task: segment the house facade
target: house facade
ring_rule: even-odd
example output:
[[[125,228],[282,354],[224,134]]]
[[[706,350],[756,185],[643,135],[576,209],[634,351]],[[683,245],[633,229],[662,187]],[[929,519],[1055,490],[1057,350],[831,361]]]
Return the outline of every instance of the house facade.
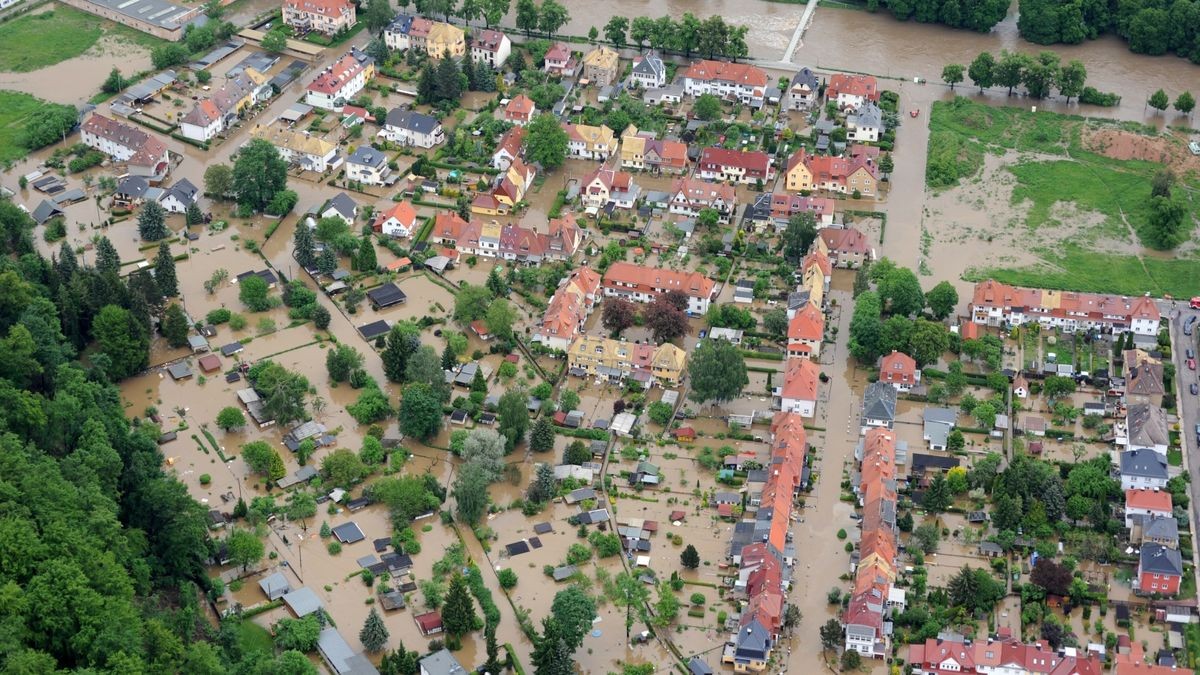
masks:
[[[807,67],[797,72],[792,78],[784,100],[785,110],[800,111],[809,109],[818,103],[820,86],[819,78]]]
[[[788,191],[795,192],[825,191],[843,194],[858,194],[864,197],[876,196],[878,184],[877,170],[873,161],[869,155],[863,154],[852,157],[838,157],[827,155],[814,155],[801,148],[790,157],[787,165],[785,177],[785,186]]]
[[[331,36],[354,27],[357,22],[354,4],[348,0],[285,0],[282,7],[282,21],[299,35],[313,31]]]
[[[619,53],[606,46],[597,46],[583,56],[583,69],[582,78],[586,79],[593,85],[599,87],[608,87],[616,82],[619,70]]]
[[[94,112],[83,124],[80,129],[82,143],[107,155],[115,162],[127,165],[130,174],[144,177],[154,183],[165,178],[170,168],[170,155],[164,142],[139,128],[125,124]]]
[[[764,70],[747,64],[737,64],[721,61],[702,60],[694,62],[682,74],[684,94],[695,97],[704,94],[710,94],[725,100],[735,101],[758,108],[763,104],[769,78]]]
[[[808,357],[819,358],[824,334],[824,317],[819,307],[813,303],[808,303],[802,308],[796,311],[789,321],[787,335],[788,339],[787,350],[787,357],[792,358]]]
[[[668,342],[658,346],[650,344],[633,344],[620,340],[596,336],[580,335],[573,340],[568,351],[568,368],[575,374],[614,383],[630,379],[640,382],[647,387],[656,384],[671,386],[677,385],[683,374],[686,363],[687,352]]]
[[[765,152],[728,150],[720,147],[705,147],[702,152],[697,167],[697,174],[701,178],[708,180],[741,184],[762,184],[774,179],[774,171],[771,164],[771,159]]]
[[[1156,543],[1146,543],[1141,547],[1137,572],[1137,591],[1142,594],[1173,596],[1179,593],[1184,569],[1181,552]]]
[[[657,50],[651,50],[645,54],[634,57],[633,63],[629,78],[630,83],[643,89],[652,89],[664,86],[666,82],[666,66]]]
[[[388,113],[383,129],[377,134],[391,142],[425,148],[431,148],[444,142],[445,138],[442,126],[437,119],[431,116],[409,110],[395,108]]]
[[[1113,295],[1023,288],[1000,283],[994,280],[987,280],[976,284],[969,309],[973,322],[980,325],[1014,327],[1029,322],[1035,322],[1047,329],[1057,328],[1067,332],[1096,329],[1109,333],[1128,330],[1137,335],[1154,336],[1158,334],[1161,315],[1153,299],[1147,296],[1129,297]]]
[[[806,418],[812,418],[815,414],[819,383],[819,368],[816,363],[806,358],[791,358],[787,360],[783,385],[775,389],[781,411],[798,414]]]
[[[872,102],[867,102],[858,108],[856,112],[847,116],[846,122],[847,140],[854,142],[878,142],[884,131],[883,113],[879,106]]]
[[[495,70],[500,69],[509,57],[511,53],[511,41],[504,33],[494,30],[487,29],[478,31],[473,37],[471,44],[471,56],[473,61],[477,63],[485,63]]]
[[[505,107],[503,112],[505,121],[509,122],[518,126],[524,126],[530,123],[536,114],[536,104],[527,96],[523,92],[512,98]]]
[[[364,184],[380,186],[394,182],[386,154],[371,147],[365,145],[357,148],[346,160],[346,179]]]
[[[564,351],[569,350],[571,343],[581,334],[584,325],[601,298],[601,278],[599,274],[587,267],[579,267],[574,270],[560,285],[552,297],[532,339],[550,349]]]
[[[890,354],[883,356],[880,363],[879,381],[892,385],[899,391],[906,392],[920,384],[921,372],[913,358],[905,353],[893,350]]]
[[[568,136],[568,157],[604,161],[617,152],[618,143],[611,129],[605,125],[595,126],[579,124],[563,123],[562,127]]]
[[[823,228],[819,230],[816,242],[817,248],[826,254],[835,267],[856,269],[873,258],[873,251],[865,234],[853,227],[844,228]]]
[[[605,271],[603,279],[604,294],[608,297],[618,297],[640,303],[650,303],[661,295],[671,291],[679,291],[688,297],[688,314],[701,315],[708,311],[715,291],[715,282],[697,272],[683,272],[661,268],[647,267],[621,261],[613,264]]]
[[[857,75],[835,74],[830,79],[825,94],[827,100],[836,102],[839,109],[844,110],[850,109],[857,110],[868,101],[878,102],[880,93],[876,78],[868,75]]]
[[[525,134],[524,128],[520,126],[514,126],[504,133],[499,140],[492,157],[492,167],[498,171],[505,171],[512,164],[513,160],[523,155],[522,146]]]
[[[736,209],[736,191],[732,186],[705,181],[697,178],[681,178],[674,182],[670,193],[669,212],[696,218],[703,209],[711,208],[717,211],[720,223],[729,223]]]
[[[298,166],[305,170],[320,173],[336,168],[341,165],[343,159],[338,153],[337,146],[323,139],[307,135],[301,132],[281,128],[274,126],[257,126],[251,132],[251,138],[266,140],[276,148],[285,161]]]
[[[578,71],[580,65],[567,44],[560,42],[555,42],[547,52],[544,58],[543,70],[554,77],[574,77]]]
[[[352,48],[349,52],[319,74],[307,87],[305,101],[308,105],[340,112],[346,103],[358,95],[375,75],[375,67],[374,60],[364,52]]]
[[[417,227],[417,214],[412,204],[408,200],[403,200],[386,210],[378,212],[373,223],[374,231],[393,238],[408,238],[415,234]]]

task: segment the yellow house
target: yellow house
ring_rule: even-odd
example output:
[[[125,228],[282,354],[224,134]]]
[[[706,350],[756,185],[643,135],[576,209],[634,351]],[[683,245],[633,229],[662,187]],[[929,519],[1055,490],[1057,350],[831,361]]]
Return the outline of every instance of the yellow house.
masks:
[[[460,28],[444,22],[434,22],[430,28],[426,41],[426,50],[429,55],[435,58],[441,58],[447,55],[451,57],[462,57],[466,51],[465,33]]]
[[[598,46],[586,54],[583,58],[583,77],[598,87],[605,87],[613,84],[617,81],[619,62],[619,54],[614,50],[606,46]]]
[[[811,172],[804,162],[805,156],[803,148],[792,155],[789,159],[785,175],[785,189],[790,192],[813,190],[813,177]]]
[[[805,287],[810,293],[810,302],[817,307],[823,307],[823,296],[825,288],[824,274],[820,268],[816,266],[810,266],[806,272],[803,279],[803,283]]]
[[[606,160],[618,151],[618,142],[612,130],[606,125],[595,126],[580,124],[564,124],[564,129],[568,135],[568,152],[569,156],[583,159]]]
[[[671,385],[677,384],[681,378],[686,362],[686,351],[670,343],[665,343],[654,350],[652,365],[652,374],[658,381]]]
[[[641,170],[645,168],[645,154],[646,138],[638,135],[638,129],[630,124],[621,140],[620,153],[620,163],[622,167]]]
[[[680,382],[686,362],[686,352],[669,342],[659,346],[647,344],[633,344],[620,340],[582,334],[573,341],[568,351],[568,366],[578,373],[610,382],[619,382],[626,379],[642,382],[647,388],[656,382],[665,386],[672,386]]]

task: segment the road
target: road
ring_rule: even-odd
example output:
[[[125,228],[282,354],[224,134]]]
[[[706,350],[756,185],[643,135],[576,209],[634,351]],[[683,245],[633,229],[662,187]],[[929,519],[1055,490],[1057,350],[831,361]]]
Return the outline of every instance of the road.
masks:
[[[1186,337],[1183,332],[1183,323],[1190,317],[1197,317],[1196,327],[1200,328],[1200,311],[1188,308],[1186,304],[1163,300],[1158,303],[1162,315],[1168,318],[1172,343],[1175,347],[1172,353],[1176,372],[1175,383],[1177,394],[1177,411],[1183,449],[1183,468],[1192,478],[1190,485],[1190,518],[1193,530],[1200,521],[1200,483],[1193,474],[1193,468],[1200,465],[1200,448],[1195,431],[1197,425],[1200,421],[1200,397],[1191,395],[1187,386],[1197,381],[1197,372],[1188,368],[1186,364],[1186,348],[1197,349],[1197,333]],[[1191,556],[1193,561],[1197,559],[1197,543],[1193,537]],[[1193,570],[1200,582],[1200,566]]]

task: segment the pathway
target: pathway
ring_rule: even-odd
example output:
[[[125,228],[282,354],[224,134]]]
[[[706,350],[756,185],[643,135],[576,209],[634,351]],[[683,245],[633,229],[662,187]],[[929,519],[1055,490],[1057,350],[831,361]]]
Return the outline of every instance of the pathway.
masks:
[[[810,24],[816,8],[819,3],[818,0],[809,0],[806,5],[805,11],[797,27],[794,32],[787,48],[781,60],[784,63],[790,63],[796,50],[800,45],[802,37],[807,28]]]

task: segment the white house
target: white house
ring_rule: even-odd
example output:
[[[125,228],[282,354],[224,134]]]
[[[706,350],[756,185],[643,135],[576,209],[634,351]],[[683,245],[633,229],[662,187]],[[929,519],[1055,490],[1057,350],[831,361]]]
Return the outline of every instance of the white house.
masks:
[[[645,54],[635,57],[629,79],[630,83],[645,89],[653,89],[664,86],[666,82],[666,67],[659,53],[655,49]]]
[[[414,208],[410,202],[405,200],[397,203],[389,209],[378,213],[374,222],[373,229],[384,235],[396,238],[407,238],[412,236],[416,230],[417,216]]]
[[[384,41],[387,47],[392,50],[408,50],[411,45],[409,35],[415,16],[405,14],[399,14],[393,20],[384,30],[383,35]]]
[[[216,136],[224,127],[224,118],[213,102],[209,99],[204,99],[197,102],[193,107],[180,121],[180,131],[186,138],[200,142],[207,142]]]
[[[340,111],[345,104],[359,94],[374,75],[374,62],[367,54],[356,49],[352,50],[319,74],[307,88],[305,101],[308,105],[334,111]]]
[[[346,160],[346,179],[370,185],[383,185],[394,182],[386,154],[366,145],[357,148]]]
[[[444,142],[445,138],[442,126],[438,120],[431,116],[404,109],[396,108],[388,112],[384,127],[378,134],[391,142],[425,148],[431,148]]]
[[[357,205],[346,193],[340,192],[327,202],[320,215],[324,218],[337,217],[341,219],[348,225],[352,227],[358,214]]]
[[[891,385],[885,382],[878,381],[869,385],[864,392],[862,422],[864,427],[880,427],[893,428],[895,417],[898,391]]]
[[[803,417],[812,418],[815,414],[819,385],[819,368],[816,363],[806,358],[792,358],[787,361],[784,384],[776,389],[776,394],[779,399],[780,409],[784,412],[798,413]]]
[[[820,86],[819,78],[806,66],[796,73],[791,80],[785,101],[787,110],[804,110],[810,108],[817,102]]]
[[[873,103],[869,102],[859,107],[856,112],[847,116],[847,139],[854,142],[877,142],[884,130],[882,110]]]
[[[83,143],[111,157],[114,161],[126,164],[130,174],[146,177],[152,181],[160,180],[165,177],[170,167],[170,156],[165,143],[139,128],[127,125],[99,114],[94,114],[81,125],[81,138]]]
[[[487,64],[494,69],[500,69],[508,58],[511,52],[511,41],[504,33],[494,30],[482,30],[474,35],[470,47],[472,60],[477,63],[481,62]]]
[[[1120,453],[1119,464],[1121,480],[1121,486],[1123,490],[1139,489],[1148,489],[1161,490],[1166,488],[1168,477],[1167,460],[1165,456],[1158,453],[1151,449],[1141,448]]]
[[[338,154],[337,146],[323,139],[301,132],[274,126],[266,127],[260,126],[251,131],[251,137],[265,140],[273,145],[277,149],[284,160],[305,170],[321,173],[341,165],[343,158]]]
[[[195,203],[200,190],[184,177],[178,181],[164,192],[160,203],[166,211],[173,213],[185,213],[188,207]]]

